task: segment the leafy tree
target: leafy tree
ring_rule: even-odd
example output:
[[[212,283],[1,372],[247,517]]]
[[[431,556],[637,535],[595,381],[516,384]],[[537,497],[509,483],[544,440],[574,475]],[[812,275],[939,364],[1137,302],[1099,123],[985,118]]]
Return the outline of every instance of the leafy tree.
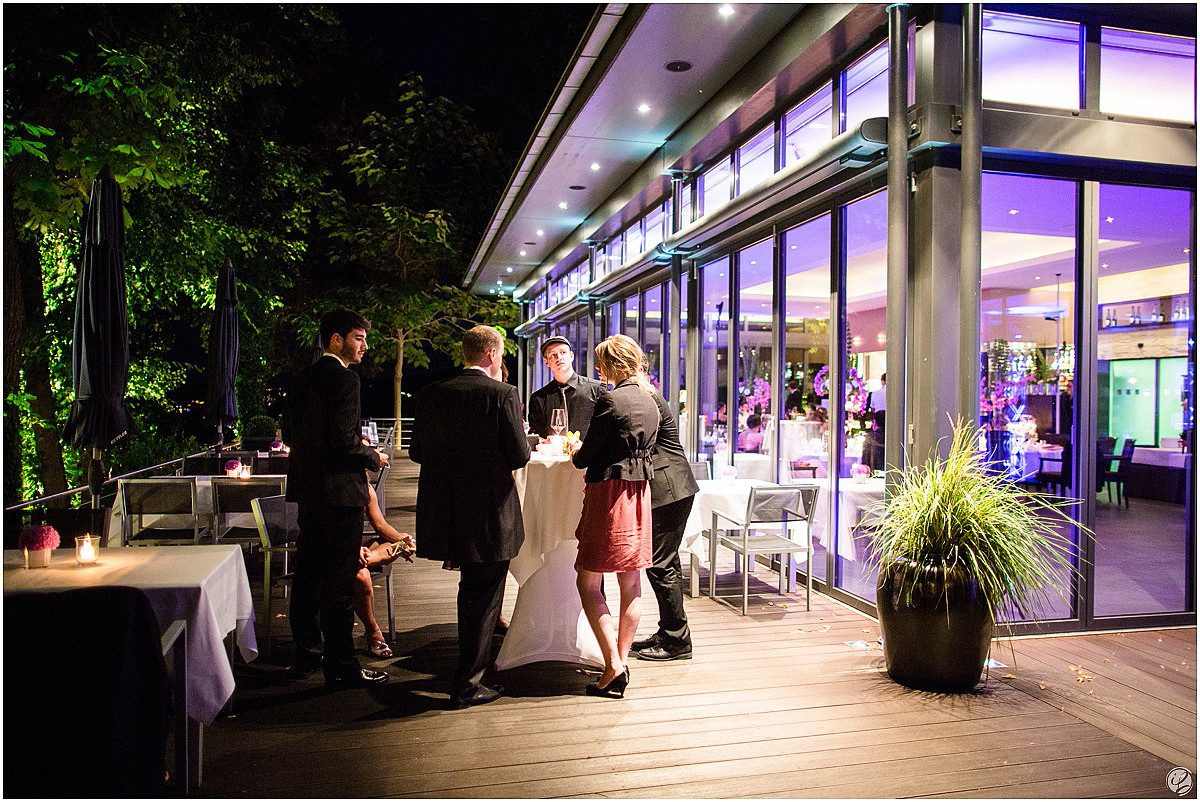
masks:
[[[287,283],[285,265],[297,262],[305,250],[304,232],[320,173],[309,170],[305,149],[280,143],[272,133],[286,106],[280,94],[294,89],[305,53],[328,50],[330,18],[320,7],[145,6],[38,6],[6,7],[5,112],[5,284],[6,502],[17,499],[24,424],[31,425],[37,453],[28,457],[45,492],[64,489],[72,455],[64,464],[58,434],[70,390],[64,346],[69,343],[74,267],[79,257],[76,231],[92,178],[108,163],[115,171],[127,199],[127,255],[132,354],[145,357],[131,365],[130,396],[167,413],[166,393],[179,385],[192,369],[168,358],[176,331],[205,322],[217,266],[227,255],[243,268],[247,289],[241,308],[252,328],[278,319],[278,289]],[[253,371],[265,361],[254,353],[242,362]]]

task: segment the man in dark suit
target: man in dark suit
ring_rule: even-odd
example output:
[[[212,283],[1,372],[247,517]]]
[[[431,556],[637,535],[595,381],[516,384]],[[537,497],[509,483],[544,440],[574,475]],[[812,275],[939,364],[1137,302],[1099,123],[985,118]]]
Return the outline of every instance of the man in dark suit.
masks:
[[[581,439],[586,435],[596,401],[605,390],[605,385],[598,381],[578,374],[573,368],[574,355],[568,340],[561,336],[552,336],[542,343],[542,357],[552,376],[552,381],[530,395],[528,414],[530,432],[545,438],[552,434],[550,426],[552,409],[567,409],[567,431],[578,431]]]
[[[654,397],[660,416],[657,434],[651,452],[654,475],[650,483],[651,492],[653,565],[646,569],[646,574],[657,600],[659,611],[658,629],[651,637],[632,643],[631,650],[638,659],[654,661],[690,659],[692,655],[691,634],[683,604],[683,578],[679,552],[685,525],[692,509],[694,498],[699,489],[679,438],[677,421],[665,401],[656,393]]]
[[[324,639],[323,669],[327,687],[359,686],[386,682],[386,673],[360,667],[353,652],[353,581],[362,564],[361,554],[364,512],[369,496],[365,471],[379,469],[387,460],[386,455],[363,444],[359,421],[360,381],[347,365],[359,363],[367,349],[366,336],[371,324],[356,313],[342,308],[324,315],[319,326],[324,355],[292,382],[282,426],[284,439],[291,447],[288,470],[287,500],[298,502],[299,537],[289,616],[296,650],[296,669],[301,675],[315,669],[321,661],[321,643]]]
[[[504,689],[486,685],[482,679],[492,660],[492,639],[500,611],[509,561],[516,556],[525,538],[520,503],[511,472],[528,464],[531,452],[523,427],[517,388],[501,382],[503,335],[491,326],[477,326],[463,334],[462,349],[466,368],[459,374],[426,387],[418,396],[409,458],[421,465],[416,509],[417,557],[459,564],[458,617],[459,661],[450,686],[451,702],[461,708],[498,699]]]

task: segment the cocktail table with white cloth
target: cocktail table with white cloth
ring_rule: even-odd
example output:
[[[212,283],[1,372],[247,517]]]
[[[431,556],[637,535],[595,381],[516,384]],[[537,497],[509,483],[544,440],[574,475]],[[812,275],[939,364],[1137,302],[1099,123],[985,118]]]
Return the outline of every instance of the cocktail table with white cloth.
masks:
[[[549,457],[535,453],[527,466],[513,473],[521,500],[525,539],[519,555],[510,562],[510,571],[520,586],[509,628],[495,663],[499,671],[534,662],[557,661],[604,666],[598,642],[583,612],[576,585],[575,559],[577,554],[575,531],[582,513],[585,471],[575,468],[568,457]]]
[[[166,627],[176,620],[186,621],[186,693],[188,717],[201,724],[210,724],[233,695],[235,681],[229,656],[224,647],[224,637],[232,631],[244,660],[251,661],[257,657],[253,603],[241,549],[237,545],[100,548],[96,564],[78,566],[72,549],[55,550],[48,568],[25,570],[21,551],[4,550],[3,595],[58,591],[107,585],[133,587],[145,592],[161,626]],[[191,777],[198,784],[202,775],[202,732],[198,727],[192,737],[193,767]]]

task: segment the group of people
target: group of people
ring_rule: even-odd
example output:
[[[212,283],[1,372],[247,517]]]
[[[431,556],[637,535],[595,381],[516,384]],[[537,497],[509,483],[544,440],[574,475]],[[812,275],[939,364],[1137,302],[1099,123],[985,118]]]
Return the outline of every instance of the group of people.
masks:
[[[691,658],[692,644],[682,598],[682,575],[678,551],[697,486],[679,439],[677,420],[649,380],[645,354],[633,339],[617,334],[595,348],[599,382],[575,373],[570,342],[555,336],[542,343],[542,356],[553,379],[529,398],[529,432],[546,438],[554,409],[566,410],[566,429],[581,434],[571,445],[573,465],[585,471],[585,498],[578,528],[577,587],[584,612],[599,642],[605,668],[586,693],[607,698],[622,698],[630,680],[629,657],[660,662]],[[488,677],[509,565],[524,541],[521,507],[512,472],[527,465],[532,453],[517,388],[504,382],[504,334],[491,326],[475,326],[462,337],[463,372],[426,387],[418,396],[409,457],[419,464],[415,555],[457,567],[460,573],[457,601],[459,657],[449,688],[453,705],[465,707],[491,702],[504,690]],[[411,537],[387,526],[371,497],[366,473],[386,465],[387,455],[364,444],[359,435],[359,380],[347,367],[362,360],[370,323],[350,310],[338,310],[323,317],[319,331],[325,354],[292,385],[283,433],[292,447],[287,498],[298,503],[300,534],[290,613],[297,673],[309,673],[322,666],[327,687],[359,686],[386,682],[386,673],[358,665],[352,638],[355,605],[367,624],[372,653],[383,657],[385,644],[370,612],[368,568],[415,546]],[[659,604],[659,625],[652,637],[633,641],[640,622],[641,573],[644,569]],[[614,616],[601,587],[604,573],[616,573],[620,604]],[[379,550],[361,545],[365,510],[383,539]]]

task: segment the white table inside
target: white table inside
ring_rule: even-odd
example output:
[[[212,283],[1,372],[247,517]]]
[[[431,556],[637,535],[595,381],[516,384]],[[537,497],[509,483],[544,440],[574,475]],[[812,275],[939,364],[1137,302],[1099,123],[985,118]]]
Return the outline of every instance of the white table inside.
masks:
[[[567,457],[546,457],[535,454],[526,467],[513,473],[522,505],[525,539],[519,555],[510,562],[510,571],[520,586],[508,632],[496,660],[495,667],[502,670],[534,662],[557,661],[602,666],[603,661],[598,642],[583,612],[576,586],[575,560],[577,553],[575,532],[583,508],[584,472],[576,468]]]
[[[232,631],[244,660],[251,661],[257,657],[252,598],[241,549],[234,545],[98,549],[97,564],[77,566],[72,549],[55,550],[48,569],[24,569],[21,551],[4,551],[4,595],[65,590],[106,585],[136,587],[146,594],[162,627],[180,619],[186,622],[187,715],[198,724],[210,724],[233,694],[235,683],[230,658],[224,647],[224,637]],[[198,784],[201,778],[202,730],[196,729],[193,776]]]

